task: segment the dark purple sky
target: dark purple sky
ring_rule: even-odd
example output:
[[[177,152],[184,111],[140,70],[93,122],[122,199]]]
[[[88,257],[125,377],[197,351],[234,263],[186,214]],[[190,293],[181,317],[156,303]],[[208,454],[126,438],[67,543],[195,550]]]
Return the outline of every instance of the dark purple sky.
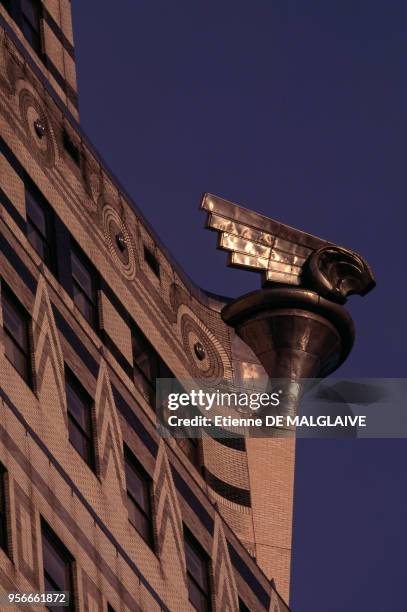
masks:
[[[407,353],[406,276],[403,266],[407,216],[406,212],[407,6],[404,1],[325,0],[301,2],[281,0],[122,0],[113,3],[106,0],[73,1],[82,127],[187,273],[203,288],[226,295],[237,295],[260,286],[256,275],[225,268],[225,255],[215,250],[215,235],[203,230],[204,215],[197,210],[202,191],[209,191],[247,206],[276,219],[361,252],[373,266],[379,286],[364,299],[353,297],[349,304],[358,333],[354,351],[338,374],[349,377],[404,377]],[[301,440],[298,444],[292,591],[293,612],[387,612],[407,610],[405,556],[407,505],[406,441]]]

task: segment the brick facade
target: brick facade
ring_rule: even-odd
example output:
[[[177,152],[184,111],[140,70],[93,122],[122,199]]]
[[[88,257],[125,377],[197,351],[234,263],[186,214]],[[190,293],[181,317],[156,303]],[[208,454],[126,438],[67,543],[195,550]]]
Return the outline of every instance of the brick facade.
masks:
[[[213,610],[238,610],[238,596],[250,610],[286,611],[289,588],[294,457],[293,441],[250,440],[234,446],[207,437],[200,448],[202,470],[197,470],[174,439],[160,439],[156,431],[154,410],[133,380],[131,328],[135,323],[177,378],[238,379],[265,376],[256,357],[223,321],[220,315],[222,303],[191,284],[170,257],[143,217],[100,160],[77,124],[76,82],[69,0],[43,1],[42,24],[43,58],[37,57],[4,7],[0,5],[0,188],[1,289],[8,287],[30,317],[31,385],[27,385],[5,355],[5,339],[0,308],[0,461],[7,471],[6,488],[9,545],[7,553],[0,548],[0,587],[5,590],[44,590],[41,520],[49,525],[72,555],[75,610],[106,610],[108,602],[116,610],[190,610],[182,526],[186,525],[210,558],[210,588]],[[98,330],[93,329],[74,302],[62,261],[57,275],[44,263],[27,238],[26,189],[37,189],[56,216],[57,249],[63,249],[64,240],[74,239],[91,262],[100,278],[98,289]],[[88,466],[69,441],[64,368],[69,367],[93,401],[92,416],[95,471]],[[152,481],[153,547],[149,546],[128,521],[123,443],[130,449]],[[145,258],[146,246],[159,264],[159,278]],[[205,349],[205,359],[199,361],[192,347],[199,341]],[[65,144],[67,136],[79,155],[76,161]],[[41,136],[36,130],[36,121],[45,128]],[[119,248],[118,233],[126,248]]]

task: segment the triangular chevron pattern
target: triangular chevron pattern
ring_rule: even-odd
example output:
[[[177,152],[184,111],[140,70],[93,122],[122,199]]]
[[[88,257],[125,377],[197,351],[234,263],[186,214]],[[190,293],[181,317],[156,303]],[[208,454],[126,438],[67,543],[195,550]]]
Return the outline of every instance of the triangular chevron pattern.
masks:
[[[38,391],[41,391],[44,375],[49,360],[54,376],[59,399],[59,403],[66,428],[67,426],[67,417],[63,354],[48,292],[45,280],[41,275],[39,278],[33,311],[33,321],[34,359],[36,374],[36,383]]]
[[[163,440],[161,440],[156,462],[154,474],[154,493],[156,520],[157,538],[159,552],[164,560],[166,559],[165,549],[168,543],[175,543],[177,556],[183,579],[186,589],[186,565],[183,541],[183,536],[182,517],[168,459]],[[172,533],[168,532],[169,528]]]
[[[115,405],[107,368],[105,360],[101,358],[97,383],[95,397],[95,401],[98,467],[100,476],[103,480],[106,478],[109,462],[113,461],[114,468],[116,475],[116,481],[115,486],[120,488],[119,489],[124,504],[126,500],[126,493],[122,437],[119,419]]]
[[[222,521],[216,513],[215,520],[215,526],[212,551],[212,564],[214,576],[214,583],[216,606],[216,611],[229,612],[234,612],[239,609],[238,600],[238,594],[226,540],[222,525]]]
[[[272,589],[271,594],[269,612],[283,612],[283,610],[287,610],[287,608],[281,604],[280,606],[280,600],[275,591],[273,590]]]

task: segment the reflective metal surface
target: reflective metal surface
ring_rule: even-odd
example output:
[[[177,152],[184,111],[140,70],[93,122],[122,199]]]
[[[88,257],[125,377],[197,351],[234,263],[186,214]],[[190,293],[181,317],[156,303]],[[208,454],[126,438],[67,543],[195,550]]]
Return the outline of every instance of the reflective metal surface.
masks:
[[[42,139],[45,134],[46,130],[46,128],[39,118],[37,118],[34,122],[34,128],[38,138]]]
[[[231,302],[222,310],[222,318],[234,328],[239,336],[254,352],[270,377],[295,381],[304,378],[325,377],[339,367],[347,357],[352,347],[354,339],[354,324],[348,312],[340,305],[330,300],[325,299],[312,291],[298,288],[272,288],[258,290],[242,296]]]
[[[338,302],[345,302],[348,295],[355,293],[363,295],[373,288],[375,284],[373,275],[366,261],[358,254],[306,233],[288,226],[211,194],[204,194],[200,207],[208,212],[206,227],[219,232],[218,247],[229,252],[229,265],[262,272],[264,285],[274,284],[293,285],[317,290],[321,295]]]

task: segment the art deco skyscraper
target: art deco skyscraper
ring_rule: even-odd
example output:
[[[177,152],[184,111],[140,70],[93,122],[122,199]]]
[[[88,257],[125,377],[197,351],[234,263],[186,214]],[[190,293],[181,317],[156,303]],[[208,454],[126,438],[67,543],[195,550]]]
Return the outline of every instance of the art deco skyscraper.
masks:
[[[154,408],[155,378],[243,381],[268,375],[290,378],[326,376],[349,354],[353,336],[352,322],[341,305],[350,292],[366,292],[373,284],[370,271],[360,256],[209,195],[202,199],[210,227],[220,233],[220,245],[231,252],[231,263],[264,271],[264,288],[229,303],[205,293],[189,281],[90,144],[79,124],[70,0],[3,0],[0,5],[0,241],[1,245],[0,378],[0,589],[9,592],[71,591],[71,610],[270,610],[274,612],[288,610],[295,443],[291,440],[228,438],[178,441],[158,436]]]

